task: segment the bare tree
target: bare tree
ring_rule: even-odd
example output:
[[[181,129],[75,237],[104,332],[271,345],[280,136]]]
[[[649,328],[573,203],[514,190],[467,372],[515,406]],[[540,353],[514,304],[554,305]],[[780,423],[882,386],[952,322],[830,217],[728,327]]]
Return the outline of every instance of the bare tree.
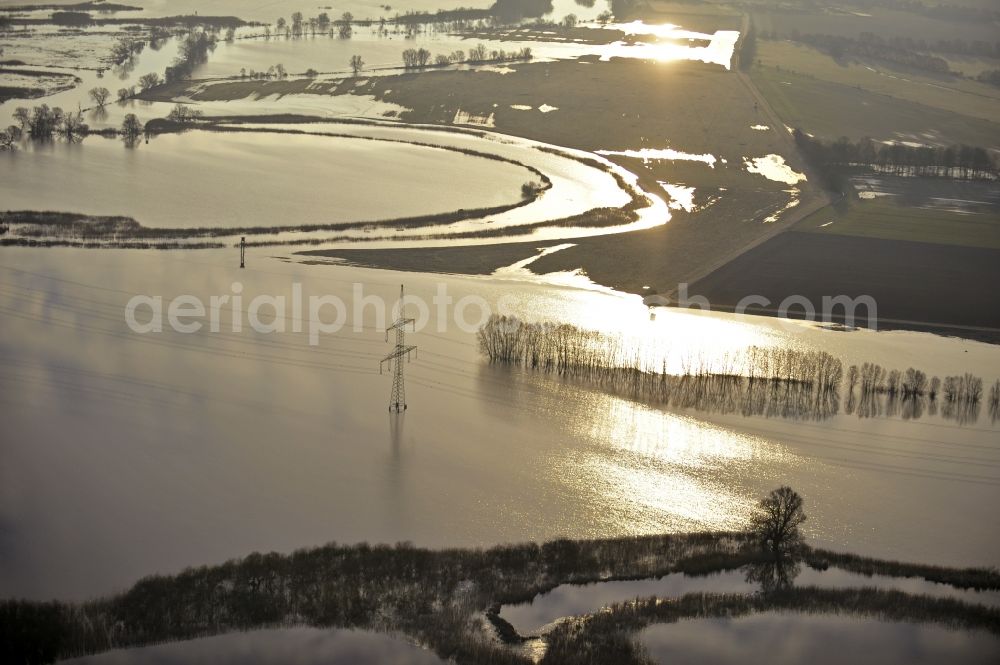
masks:
[[[33,107],[28,125],[29,131],[32,139],[41,139],[50,138],[59,129],[63,122],[64,113],[61,108],[57,107],[51,108],[44,103],[39,106]]]
[[[173,122],[182,123],[190,122],[198,119],[203,116],[203,111],[196,109],[192,109],[183,104],[176,104],[167,115],[167,119]]]
[[[20,126],[22,130],[26,129],[29,127],[31,120],[31,110],[26,107],[19,107],[14,111],[13,116]]]
[[[364,65],[364,61],[360,55],[352,55],[350,59],[350,66],[353,72],[353,76],[357,78]]]
[[[137,142],[143,130],[143,126],[135,114],[130,113],[125,116],[121,127],[120,132],[127,146],[134,146]]]
[[[342,15],[339,30],[339,37],[343,39],[347,39],[351,38],[353,30],[352,26],[353,16],[350,12],[346,12]]]
[[[139,84],[141,90],[146,91],[160,84],[161,80],[157,73],[153,72],[140,77]]]
[[[90,97],[99,107],[103,108],[109,99],[111,94],[108,88],[104,87],[96,87],[91,89],[88,93]]]
[[[21,129],[16,126],[12,125],[6,130],[0,131],[0,151],[12,151],[16,149],[16,142]]]
[[[759,503],[751,520],[751,531],[758,539],[762,547],[777,555],[792,551],[800,545],[802,540],[799,527],[807,518],[803,510],[803,498],[789,487],[783,486],[774,490]]]
[[[59,133],[66,139],[71,142],[81,140],[90,128],[83,122],[82,113],[78,112],[76,114],[72,113],[68,113],[62,116],[61,122],[59,128]]]

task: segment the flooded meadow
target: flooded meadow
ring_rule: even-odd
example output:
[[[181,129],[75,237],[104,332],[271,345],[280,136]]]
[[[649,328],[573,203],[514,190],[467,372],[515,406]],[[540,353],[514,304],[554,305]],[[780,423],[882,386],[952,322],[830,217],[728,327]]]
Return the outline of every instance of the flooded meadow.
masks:
[[[137,8],[87,6],[87,26],[54,25],[49,7],[3,11],[0,129],[19,119],[0,161],[0,625],[22,607],[61,613],[66,663],[296,662],[371,663],[474,662],[489,652],[501,662],[562,662],[606,623],[621,619],[622,644],[647,662],[792,662],[879,658],[883,662],[993,662],[997,654],[1000,463],[1000,346],[964,337],[716,311],[661,280],[678,263],[693,281],[838,201],[739,66],[751,21],[741,8],[696,15],[625,12],[620,3],[555,0],[508,24],[497,18],[505,3],[468,9],[455,0],[421,0],[399,7],[354,0],[334,8],[199,0],[137,0]],[[998,202],[993,182],[905,187],[897,177],[854,173],[857,206],[893,202],[989,224]],[[748,550],[763,496],[784,485],[806,497],[802,564],[775,585]],[[473,78],[499,90],[487,100],[418,89]],[[35,137],[41,103],[88,125]],[[840,554],[951,569],[896,573],[835,559]],[[638,81],[661,85],[641,108],[605,112]],[[812,225],[829,233],[866,221],[824,217]],[[203,58],[186,59],[194,33],[212,41]],[[500,93],[499,87],[531,80],[531,94]],[[326,15],[284,29],[296,10]],[[115,65],[112,45],[130,44],[136,51]],[[364,578],[371,560],[397,572]],[[572,91],[554,81],[572,63]],[[695,118],[669,118],[690,99]],[[985,587],[953,581],[962,574],[989,580]],[[330,586],[359,572],[357,588]],[[143,619],[112,620],[122,606]],[[697,83],[711,79],[719,104]]]

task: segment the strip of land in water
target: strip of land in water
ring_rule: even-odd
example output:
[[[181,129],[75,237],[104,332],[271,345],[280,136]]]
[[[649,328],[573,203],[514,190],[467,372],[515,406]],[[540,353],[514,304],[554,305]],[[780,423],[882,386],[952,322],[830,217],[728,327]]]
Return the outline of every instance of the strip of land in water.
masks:
[[[503,663],[526,665],[534,661],[511,647],[524,639],[497,614],[501,604],[524,602],[561,584],[659,577],[673,572],[697,576],[744,568],[750,580],[784,579],[784,567],[798,563],[763,553],[749,533],[719,532],[505,545],[485,549],[426,550],[407,545],[330,545],[286,555],[257,553],[220,565],[189,569],[172,576],[148,576],[123,593],[78,604],[8,600],[0,603],[0,645],[11,662],[45,663],[64,658],[150,644],[274,626],[303,625],[401,632],[444,658],[460,663]],[[655,622],[660,611],[675,619],[732,612],[743,613],[791,608],[812,613],[849,612],[864,617],[942,624],[961,629],[981,629],[1000,636],[1000,610],[947,598],[932,598],[885,590],[796,588],[784,583],[774,586],[762,582],[762,594],[689,594],[679,599],[616,607],[613,611],[629,621],[600,621],[596,615],[581,617],[583,632],[554,630],[544,662],[561,662],[578,647],[596,643],[617,644],[630,638],[640,622]],[[806,548],[798,555],[809,565],[822,569],[830,566],[859,573],[921,578],[962,588],[1000,589],[1000,575],[995,570],[950,568],[882,561]],[[636,662],[620,658],[597,662]],[[628,606],[644,613],[628,615]]]

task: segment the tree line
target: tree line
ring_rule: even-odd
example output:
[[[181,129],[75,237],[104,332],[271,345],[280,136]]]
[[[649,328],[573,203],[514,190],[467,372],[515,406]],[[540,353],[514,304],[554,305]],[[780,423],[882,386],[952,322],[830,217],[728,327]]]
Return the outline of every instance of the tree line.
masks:
[[[214,33],[203,30],[197,30],[188,33],[181,42],[178,56],[171,65],[166,68],[164,78],[167,83],[190,77],[195,67],[206,62],[210,53],[217,47],[217,37]]]
[[[50,140],[56,137],[75,142],[93,132],[83,120],[82,112],[65,112],[59,107],[50,107],[45,103],[29,109],[25,107],[18,107],[12,115],[17,123],[0,132],[0,149],[11,150],[16,149],[16,142],[27,136],[33,140]],[[143,125],[134,114],[126,114],[118,132],[111,130],[112,135],[119,134],[129,148],[135,146],[143,132]],[[106,88],[96,88],[90,91],[92,98],[106,100],[109,93]],[[107,134],[105,129],[96,133]]]
[[[641,350],[621,336],[607,334],[562,323],[529,323],[514,317],[492,314],[477,333],[478,349],[490,361],[524,366],[530,369],[582,377],[596,377],[619,371],[627,372],[666,373],[665,368],[652,366]],[[815,385],[825,389],[838,388],[843,374],[841,361],[826,352],[752,346],[742,352],[722,355],[716,362],[708,363],[690,358],[682,359],[680,376],[743,375],[750,381],[777,381]]]
[[[910,146],[899,143],[881,143],[866,137],[855,142],[843,137],[831,143],[821,141],[796,128],[793,132],[794,140],[804,156],[822,177],[824,186],[833,191],[846,192],[849,186],[843,174],[845,168],[863,168],[891,175],[927,177],[943,177],[967,180],[976,179],[997,180],[999,161],[984,148],[966,145],[934,146]]]
[[[904,371],[869,363],[851,365],[845,373],[840,360],[825,352],[753,346],[734,353],[726,353],[710,361],[682,357],[679,371],[667,372],[665,359],[659,367],[635,344],[619,336],[590,331],[566,324],[526,323],[517,318],[492,315],[476,334],[481,354],[491,362],[521,366],[531,370],[555,374],[595,385],[613,395],[678,408],[726,414],[811,420],[822,420],[838,414],[843,400],[847,414],[865,418],[884,416],[917,419],[926,411],[963,424],[977,421],[982,402],[987,401],[993,421],[1000,419],[1000,379],[990,387],[988,400],[982,379],[968,373],[937,378],[911,367]]]
[[[750,19],[747,31],[742,37],[738,54],[738,64],[741,70],[748,71],[751,67],[756,59],[757,49],[757,32],[752,19]]]
[[[422,69],[431,65],[438,66],[446,66],[451,64],[468,63],[472,64],[518,62],[530,61],[533,57],[532,48],[524,47],[516,51],[506,51],[499,49],[488,51],[485,45],[481,43],[467,51],[457,50],[449,54],[440,54],[433,58],[431,52],[424,48],[412,48],[404,50],[402,56],[405,69]]]
[[[1000,379],[994,383],[987,398],[982,379],[969,373],[946,376],[943,381],[937,376],[929,378],[925,372],[911,367],[904,371],[885,368],[875,363],[864,363],[860,366],[852,365],[846,373],[846,411],[848,415],[856,413],[861,418],[899,415],[906,419],[919,419],[926,409],[932,416],[940,413],[943,418],[955,420],[960,424],[972,423],[978,420],[981,403],[988,400],[992,420],[996,422],[1000,405]]]
[[[858,39],[836,35],[824,34],[809,34],[798,36],[795,40],[812,46],[836,59],[841,59],[847,56],[875,59],[940,74],[952,73],[946,60],[940,57],[928,54],[908,45],[913,41],[900,38],[886,38],[871,32],[862,32]]]
[[[824,352],[774,348],[751,347],[738,353],[724,354],[710,363],[694,358],[683,358],[679,372],[668,372],[665,359],[659,367],[639,347],[621,337],[578,328],[568,324],[526,323],[516,318],[493,315],[477,333],[480,352],[492,362],[515,365],[596,385],[608,393],[646,402],[668,405],[673,408],[768,417],[821,420],[839,412],[839,388],[843,372],[841,361]]]

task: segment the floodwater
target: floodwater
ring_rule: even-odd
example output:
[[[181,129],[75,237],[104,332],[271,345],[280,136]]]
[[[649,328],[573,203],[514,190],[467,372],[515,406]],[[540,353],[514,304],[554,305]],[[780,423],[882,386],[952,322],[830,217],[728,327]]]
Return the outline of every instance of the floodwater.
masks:
[[[639,639],[652,661],[662,663],[739,664],[750,662],[766,662],[778,665],[805,663],[820,665],[854,662],[875,662],[890,665],[931,665],[944,662],[995,663],[1000,656],[1000,640],[994,635],[978,631],[955,630],[929,624],[894,623],[841,615],[815,615],[767,612],[733,619],[723,618],[684,620],[675,623],[654,625],[640,632]]]
[[[692,357],[718,356],[753,344],[825,349],[851,363],[874,359],[889,367],[919,366],[930,374],[977,373],[989,383],[1000,373],[1000,349],[986,344],[906,332],[840,332],[773,319],[669,310],[651,319],[640,298],[592,288],[556,286],[511,275],[501,279],[400,273],[285,261],[288,252],[250,250],[247,270],[238,270],[235,250],[145,251],[4,248],[0,253],[0,305],[4,334],[0,339],[0,398],[5,410],[0,433],[0,596],[77,599],[122,589],[144,575],[218,562],[256,550],[285,552],[330,541],[412,542],[432,547],[743,527],[757,498],[780,484],[790,484],[806,497],[806,535],[815,545],[885,557],[950,565],[997,565],[999,461],[995,427],[987,416],[963,426],[939,419],[859,418],[842,414],[818,423],[651,407],[552,377],[485,364],[455,316],[474,326],[483,313],[467,296],[480,296],[495,311],[656,338]],[[386,413],[390,377],[378,373],[378,361],[389,351],[374,304],[355,313],[354,288],[394,303],[401,280],[413,296],[454,298],[439,329],[438,306],[426,313],[412,304],[418,332],[407,337],[420,353],[406,368],[408,412],[398,418]],[[233,281],[241,282],[243,332],[233,333],[224,307],[222,332],[171,332],[136,334],[124,322],[125,305],[134,294],[199,296],[234,295]],[[365,327],[321,336],[315,348],[291,324],[307,312],[285,311],[286,333],[251,333],[246,311],[259,293],[291,297],[292,280],[302,281],[304,296],[331,294],[347,302],[346,318]]]
[[[305,36],[297,38],[274,37],[264,38],[260,28],[244,28],[245,38],[220,43],[208,62],[196,69],[195,78],[233,77],[240,74],[241,69],[263,71],[281,62],[291,74],[301,74],[311,68],[323,74],[347,75],[351,73],[349,58],[359,54],[365,62],[364,75],[368,77],[401,73],[404,49],[425,47],[434,55],[452,53],[459,50],[466,52],[481,43],[490,51],[516,52],[530,47],[535,61],[563,60],[591,56],[604,60],[627,58],[664,62],[694,60],[729,68],[738,33],[734,31],[719,31],[713,34],[691,33],[669,25],[667,30],[645,32],[656,37],[655,41],[620,41],[604,44],[594,44],[557,39],[545,40],[508,38],[503,40],[464,36],[426,26],[424,31],[409,39],[402,34],[378,35],[376,26],[356,26],[351,39],[341,39],[327,35]],[[629,24],[631,34],[637,34],[635,24]],[[623,26],[608,26],[619,30]],[[643,26],[649,29],[661,26]]]
[[[112,651],[97,655],[61,661],[65,665],[274,665],[292,663],[299,665],[434,665],[445,662],[431,652],[420,648],[401,638],[383,634],[353,630],[297,627],[234,633],[180,642],[173,642],[140,648]]]
[[[16,68],[67,73],[80,78],[82,82],[72,88],[39,99],[10,99],[0,103],[0,117],[5,128],[10,121],[15,108],[22,106],[30,108],[43,103],[71,113],[83,108],[85,121],[91,128],[119,127],[125,114],[134,113],[143,121],[156,117],[164,117],[169,111],[170,105],[131,100],[123,103],[114,102],[118,89],[138,86],[139,77],[152,72],[162,73],[178,56],[180,39],[169,38],[155,45],[147,44],[143,51],[126,64],[108,68],[107,56],[116,36],[125,33],[115,27],[87,28],[70,36],[56,34],[56,29],[50,26],[33,26],[34,33],[30,37],[3,40],[4,58],[21,60],[29,64]],[[87,92],[95,87],[107,87],[113,99],[102,109],[96,109]]]
[[[733,570],[706,576],[691,576],[675,573],[656,579],[599,582],[585,585],[564,584],[536,597],[531,602],[503,606],[500,615],[522,635],[537,634],[561,618],[590,614],[610,605],[646,597],[672,598],[691,593],[752,593],[761,589],[758,584],[747,581],[745,571]],[[835,568],[819,571],[803,565],[793,580],[794,585],[800,587],[813,586],[823,588],[873,588],[902,591],[914,594],[953,598],[969,603],[1000,606],[1000,592],[980,592],[927,581],[921,578],[897,578],[878,575],[867,576]]]
[[[698,154],[688,153],[668,148],[641,148],[643,149],[613,150],[597,150],[597,154],[609,156],[619,156],[640,159],[646,162],[653,160],[682,161],[689,161],[702,162],[713,168],[718,160],[713,154]]]
[[[793,185],[806,180],[806,176],[793,170],[790,166],[785,163],[784,157],[774,154],[757,158],[744,158],[744,164],[748,172],[761,175],[770,180],[787,184]]]
[[[220,41],[206,63],[195,69],[194,78],[225,78],[239,75],[241,69],[264,71],[280,62],[294,77],[311,68],[338,78],[351,73],[347,62],[355,54],[365,59],[365,77],[402,73],[402,51],[423,46],[435,54],[467,51],[481,42],[490,50],[516,51],[526,47],[533,51],[535,62],[595,56],[607,61],[612,58],[635,58],[655,61],[696,60],[729,68],[738,33],[724,30],[710,35],[685,31],[675,25],[646,25],[638,22],[614,27],[630,35],[653,35],[656,41],[587,44],[573,41],[533,41],[473,39],[438,31],[430,26],[410,40],[399,34],[379,36],[375,28],[357,26],[351,39],[306,36],[289,40],[282,37],[263,38],[263,27],[240,28],[235,42]],[[0,104],[0,116],[9,118],[17,107],[44,103],[71,111],[84,108],[87,123],[95,128],[120,126],[125,113],[134,113],[143,121],[167,115],[171,105],[131,100],[121,104],[111,102],[103,109],[95,109],[86,92],[97,86],[107,87],[115,95],[119,87],[136,86],[140,77],[151,72],[161,73],[178,55],[180,40],[172,37],[145,49],[125,65],[106,68],[109,47],[121,26],[92,26],[68,36],[54,26],[33,26],[30,38],[4,40],[5,56],[29,63],[22,67],[68,72],[83,79],[77,87],[40,99],[12,99]],[[309,112],[330,116],[376,116],[397,108],[361,95],[359,99],[311,95],[289,95],[277,99],[243,100],[226,108],[227,113]],[[213,4],[212,15],[235,15],[245,19],[270,22],[304,8],[280,2],[254,8],[232,0]],[[123,16],[161,16],[195,12],[202,0],[187,0],[169,4],[160,0],[138,12],[117,12]],[[377,17],[385,13],[379,5],[363,2],[337,6],[336,11],[326,10],[336,19],[341,11],[351,11],[356,18]],[[421,8],[421,2],[407,4],[406,10],[449,9],[447,1]],[[574,11],[581,19],[601,9],[597,2],[593,11],[578,5]],[[487,72],[498,68],[494,64],[476,66]]]
[[[501,135],[374,122],[369,124],[315,123],[304,125],[245,124],[241,128],[273,131],[225,133],[198,130],[158,136],[130,150],[118,140],[90,137],[81,144],[23,142],[24,150],[0,154],[0,164],[9,163],[12,176],[0,184],[0,190],[9,209],[35,209],[44,194],[46,210],[132,216],[146,226],[181,228],[200,226],[217,228],[288,227],[309,224],[374,221],[516,204],[522,200],[521,184],[540,181],[536,170],[548,177],[552,186],[530,203],[502,212],[455,222],[405,228],[385,224],[385,231],[357,226],[342,231],[288,232],[257,237],[274,243],[323,239],[379,246],[426,243],[460,242],[470,244],[528,239],[544,240],[623,232],[665,224],[671,216],[662,198],[652,194],[635,221],[619,225],[580,227],[544,224],[607,206],[622,206],[631,199],[611,173],[615,173],[641,194],[635,174],[589,153]],[[243,185],[261,173],[272,174],[250,194]],[[498,232],[507,227],[542,223],[526,231]],[[316,193],[321,193],[325,206],[315,206]],[[581,160],[601,161],[602,169]],[[121,186],[106,186],[110,176]]]
[[[381,220],[513,204],[521,201],[521,185],[539,178],[523,166],[447,150],[398,142],[269,133],[191,131],[180,134],[161,135],[131,150],[119,140],[89,137],[79,144],[24,142],[24,149],[0,154],[0,167],[5,173],[0,189],[5,208],[15,210],[38,209],[40,200],[48,210],[131,216],[150,228],[279,226]]]

